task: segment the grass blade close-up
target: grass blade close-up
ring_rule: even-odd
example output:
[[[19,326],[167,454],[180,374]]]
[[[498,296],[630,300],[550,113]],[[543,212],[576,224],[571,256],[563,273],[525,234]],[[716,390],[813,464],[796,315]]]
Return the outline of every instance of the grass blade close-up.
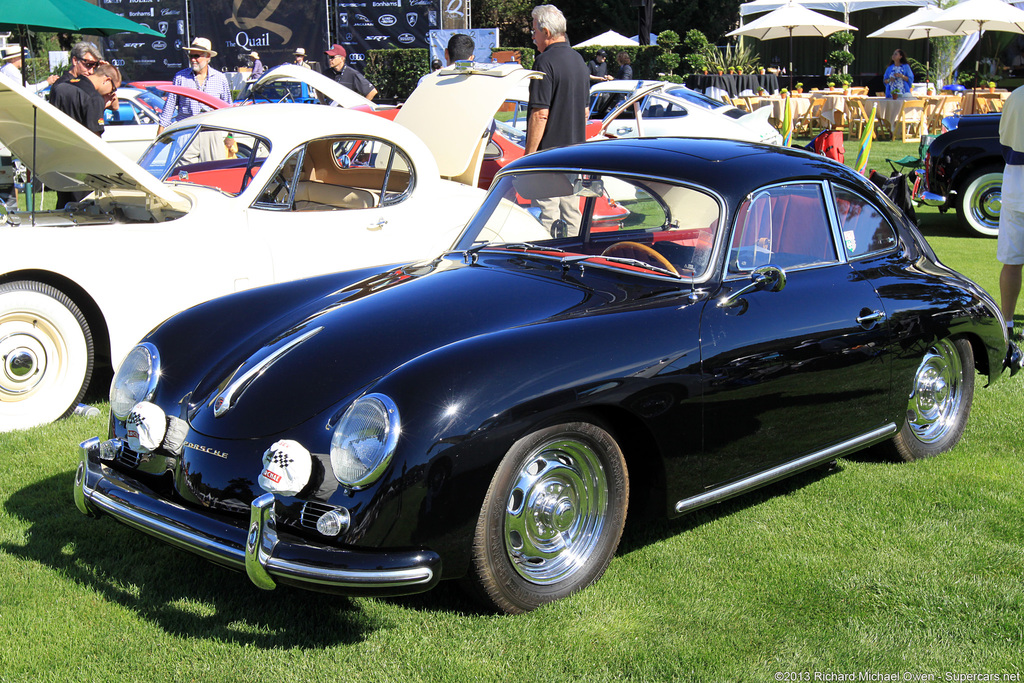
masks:
[[[73,417],[51,425],[0,435],[0,681],[438,681],[493,680],[608,681],[1022,680],[1024,633],[1024,431],[1020,426],[1024,379],[1006,376],[990,387],[979,375],[970,419],[961,444],[937,458],[899,464],[866,451],[670,522],[630,524],[604,577],[586,590],[522,616],[483,613],[452,584],[422,595],[387,599],[335,597],[286,588],[262,592],[246,578],[107,519],[89,520],[77,510],[72,493],[80,440],[106,434],[108,407],[102,395],[89,396],[100,417]],[[996,240],[966,236],[952,214],[921,206],[917,222],[941,259],[998,296]],[[917,143],[874,142],[869,167],[890,174],[886,160],[917,153]],[[856,140],[846,140],[847,165],[854,162]]]

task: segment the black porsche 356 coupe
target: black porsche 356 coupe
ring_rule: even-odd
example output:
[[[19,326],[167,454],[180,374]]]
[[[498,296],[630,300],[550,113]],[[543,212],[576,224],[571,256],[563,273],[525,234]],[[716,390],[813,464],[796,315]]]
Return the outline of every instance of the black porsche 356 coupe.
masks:
[[[83,442],[75,486],[76,504],[86,515],[104,514],[219,564],[243,571],[262,589],[284,584],[345,594],[384,595],[425,591],[443,579],[463,578],[499,610],[522,613],[581,589],[600,577],[615,553],[628,511],[674,517],[878,443],[907,459],[933,456],[956,445],[968,420],[977,373],[989,382],[1020,368],[1020,352],[1008,339],[996,305],[978,285],[942,264],[916,229],[875,187],[842,165],[803,151],[724,140],[638,139],[590,143],[538,153],[508,165],[452,250],[426,262],[346,272],[238,293],[180,312],[153,331],[126,357],[112,384],[109,438]],[[591,220],[599,201],[628,209],[616,224]]]

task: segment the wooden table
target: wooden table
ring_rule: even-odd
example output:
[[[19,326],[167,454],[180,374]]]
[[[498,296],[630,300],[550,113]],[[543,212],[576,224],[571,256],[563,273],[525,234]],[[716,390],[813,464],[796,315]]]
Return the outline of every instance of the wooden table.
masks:
[[[998,90],[993,93],[981,90],[975,91],[968,90],[963,93],[962,110],[962,114],[981,114],[998,112],[1002,110],[1002,105],[1009,96],[1010,92]]]

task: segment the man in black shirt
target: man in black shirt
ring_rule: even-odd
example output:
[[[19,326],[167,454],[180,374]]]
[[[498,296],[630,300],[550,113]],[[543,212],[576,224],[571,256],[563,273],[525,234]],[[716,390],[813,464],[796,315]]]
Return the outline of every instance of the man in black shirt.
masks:
[[[329,70],[327,75],[340,84],[370,100],[376,96],[377,90],[366,78],[363,74],[346,64],[347,52],[344,47],[335,43],[330,50],[324,51],[328,58]]]
[[[81,41],[73,45],[70,54],[71,67],[51,87],[49,98],[50,103],[54,104],[54,93],[57,86],[74,78],[80,78],[90,75],[103,61],[98,49],[93,43]]]
[[[590,73],[590,80],[593,82],[601,82],[614,79],[608,73],[608,65],[606,59],[606,51],[600,48],[595,54],[594,59],[587,63]]]
[[[116,91],[121,83],[121,76],[117,68],[109,64],[99,64],[89,75],[73,78],[63,83],[56,83],[51,92],[51,101],[54,106],[100,137],[104,130],[104,111],[110,101],[116,103]],[[57,192],[57,208],[63,208],[69,202],[78,202],[90,193],[87,192]]]
[[[542,72],[545,77],[530,81],[529,108],[525,154],[545,149],[578,143],[585,141],[585,128],[588,115],[590,74],[587,66],[580,55],[570,47],[566,37],[566,21],[561,11],[553,5],[539,5],[534,8],[531,14],[533,21],[533,40],[540,53],[534,62],[534,70]],[[578,234],[580,221],[579,198],[572,195],[565,197],[535,200],[541,210],[541,221],[557,236]]]

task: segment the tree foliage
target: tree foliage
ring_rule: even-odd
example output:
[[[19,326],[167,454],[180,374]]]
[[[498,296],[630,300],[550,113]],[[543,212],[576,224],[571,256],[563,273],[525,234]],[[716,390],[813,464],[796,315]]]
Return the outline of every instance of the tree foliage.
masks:
[[[740,0],[656,0],[653,10],[654,19],[652,31],[657,34],[668,29],[681,36],[691,29],[697,29],[706,35],[716,44],[725,44],[724,35],[738,24]],[[560,8],[567,18],[569,39],[575,44],[611,29],[627,36],[637,35],[639,28],[638,8],[631,5],[629,0],[555,0],[554,4]],[[530,11],[540,1],[508,0],[479,0],[474,6],[473,23],[475,27],[495,27],[499,29],[499,41],[506,46],[531,46],[530,23]]]

